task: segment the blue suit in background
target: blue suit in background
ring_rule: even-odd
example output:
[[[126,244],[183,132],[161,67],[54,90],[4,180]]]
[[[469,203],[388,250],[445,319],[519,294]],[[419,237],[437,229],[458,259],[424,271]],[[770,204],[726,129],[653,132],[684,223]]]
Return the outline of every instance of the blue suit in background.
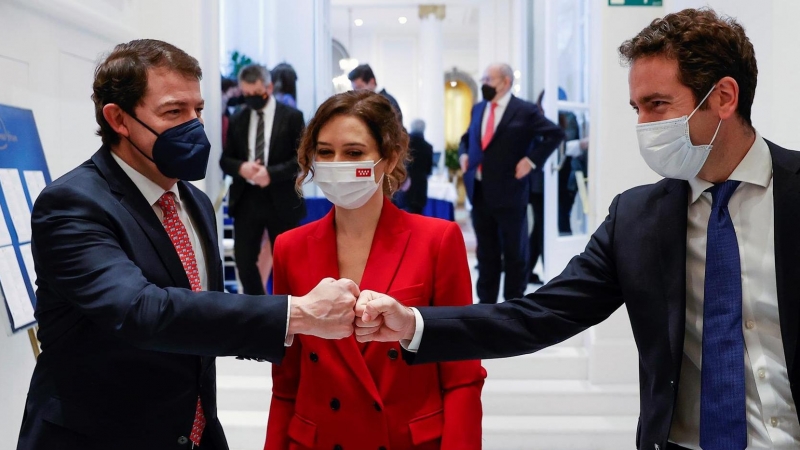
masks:
[[[504,270],[506,274],[504,290],[505,299],[519,298],[523,295],[527,284],[528,244],[528,232],[527,211],[530,177],[515,178],[516,166],[521,159],[527,157],[538,167],[542,167],[549,156],[564,138],[564,134],[560,127],[544,117],[535,104],[511,96],[500,121],[496,124],[493,137],[484,151],[481,146],[483,116],[489,102],[483,101],[472,108],[466,148],[459,150],[469,156],[469,165],[463,178],[469,199],[472,204],[472,220],[477,240],[478,278],[477,293],[481,303],[496,303],[499,292],[500,275]],[[481,169],[480,181],[477,177],[479,165]]]

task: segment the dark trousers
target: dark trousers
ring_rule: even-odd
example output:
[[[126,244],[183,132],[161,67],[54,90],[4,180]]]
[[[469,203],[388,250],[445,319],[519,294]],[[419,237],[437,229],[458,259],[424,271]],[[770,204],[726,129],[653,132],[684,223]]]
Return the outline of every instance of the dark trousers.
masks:
[[[501,273],[505,272],[504,298],[508,300],[522,297],[527,286],[527,268],[528,238],[527,212],[525,208],[492,208],[484,197],[480,182],[476,180],[473,197],[472,220],[477,242],[478,275],[477,294],[481,303],[496,303],[498,298]]]
[[[272,201],[268,196],[254,189],[243,194],[239,201],[234,219],[234,256],[240,280],[244,294],[265,295],[265,284],[262,280],[257,265],[258,256],[261,250],[262,239],[264,230],[268,232],[271,243],[273,247],[277,236],[284,232],[296,227],[300,223],[296,221],[287,221],[283,215],[275,212]]]
[[[544,262],[544,193],[530,193],[529,202],[532,208],[533,212],[534,223],[532,229],[529,239],[529,252],[528,267],[526,274],[532,273],[540,256]]]

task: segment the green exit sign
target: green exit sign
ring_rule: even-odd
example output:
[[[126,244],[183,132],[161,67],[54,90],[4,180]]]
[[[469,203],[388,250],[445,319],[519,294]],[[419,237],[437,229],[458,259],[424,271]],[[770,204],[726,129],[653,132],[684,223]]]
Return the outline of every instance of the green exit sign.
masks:
[[[659,7],[663,6],[662,4],[662,0],[608,0],[609,6],[652,6]]]

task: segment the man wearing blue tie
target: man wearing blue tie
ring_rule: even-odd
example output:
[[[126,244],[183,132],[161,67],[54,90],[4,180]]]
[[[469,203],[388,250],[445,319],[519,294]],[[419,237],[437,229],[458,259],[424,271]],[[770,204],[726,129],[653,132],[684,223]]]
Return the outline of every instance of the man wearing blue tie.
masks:
[[[655,184],[637,187],[618,195],[611,204],[609,214],[592,237],[584,252],[572,260],[563,273],[528,297],[496,305],[476,305],[458,308],[404,308],[388,296],[363,292],[356,309],[359,341],[406,339],[404,357],[411,363],[511,356],[535,351],[556,343],[604,320],[624,303],[627,308],[639,352],[641,412],[636,444],[639,449],[741,450],[747,448],[800,448],[800,426],[796,410],[800,379],[797,365],[800,273],[797,257],[800,252],[800,154],[763,139],[752,125],[750,115],[758,77],[754,49],[740,24],[709,9],[688,9],[657,19],[620,47],[620,55],[629,65],[630,104],[638,115],[637,132],[641,154],[649,166],[666,179]]]

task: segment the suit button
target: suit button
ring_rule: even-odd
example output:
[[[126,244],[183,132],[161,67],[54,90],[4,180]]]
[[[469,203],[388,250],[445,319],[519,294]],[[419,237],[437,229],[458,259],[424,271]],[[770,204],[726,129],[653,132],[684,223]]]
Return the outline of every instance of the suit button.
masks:
[[[333,411],[338,411],[340,408],[340,402],[337,398],[333,398],[330,403],[330,406]]]
[[[178,439],[178,444],[180,445],[184,445],[188,443],[189,442],[188,438],[184,436],[180,436]]]
[[[341,445],[337,444],[335,446],[334,444],[333,450],[343,450],[343,447]]]
[[[384,446],[380,446],[378,450],[386,450],[388,449]]]
[[[382,410],[382,409],[379,403],[375,401],[373,405],[376,411],[381,412]]]
[[[388,356],[391,360],[395,360],[397,359],[399,354],[397,350],[395,348],[391,348],[388,352]]]
[[[313,352],[311,352],[309,356],[311,361],[317,363],[319,359],[317,354]]]

